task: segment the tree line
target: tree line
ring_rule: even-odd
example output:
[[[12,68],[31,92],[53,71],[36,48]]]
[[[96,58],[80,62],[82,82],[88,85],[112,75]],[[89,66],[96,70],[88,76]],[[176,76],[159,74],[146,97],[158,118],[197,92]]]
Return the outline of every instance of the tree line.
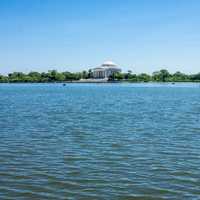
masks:
[[[25,82],[36,83],[55,82],[76,81],[77,81],[81,79],[87,79],[92,78],[92,72],[91,70],[73,73],[71,72],[59,72],[55,70],[51,70],[47,72],[38,73],[40,72],[32,72],[28,73],[16,72],[10,73],[7,75],[0,75],[0,82],[3,83],[16,83]],[[162,69],[162,70],[154,72],[154,73],[150,75],[145,73],[137,74],[132,73],[132,71],[129,71],[125,73],[115,73],[108,79],[111,81],[115,81],[113,80],[119,81],[140,82],[200,82],[200,73],[190,75],[179,72],[173,73],[174,74],[169,73],[166,69]]]

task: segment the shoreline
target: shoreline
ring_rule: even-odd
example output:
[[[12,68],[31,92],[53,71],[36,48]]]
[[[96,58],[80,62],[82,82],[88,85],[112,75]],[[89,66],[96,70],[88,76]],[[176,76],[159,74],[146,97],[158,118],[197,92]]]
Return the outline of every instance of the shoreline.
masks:
[[[158,82],[154,81],[144,82],[140,81],[136,82],[130,81],[101,81],[97,80],[97,81],[86,80],[83,80],[79,81],[63,81],[57,82],[59,81],[53,82],[0,82],[0,84],[58,84],[56,83],[63,84],[67,84],[72,83],[70,84],[77,83],[85,83],[89,84],[88,83],[92,84],[96,83],[100,84],[104,83],[103,84],[115,83],[118,84],[116,83],[125,84],[127,83],[132,84],[170,84],[187,83],[200,83],[200,81],[180,81],[168,82],[170,81],[166,82]]]

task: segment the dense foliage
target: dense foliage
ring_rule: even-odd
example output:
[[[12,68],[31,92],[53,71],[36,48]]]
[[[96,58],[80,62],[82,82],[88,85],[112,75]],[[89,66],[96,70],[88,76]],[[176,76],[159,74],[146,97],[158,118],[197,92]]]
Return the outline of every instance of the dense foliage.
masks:
[[[76,81],[82,79],[87,79],[92,78],[92,70],[75,73],[67,72],[58,72],[55,70],[51,70],[47,72],[38,73],[40,72],[31,72],[27,74],[20,72],[15,72],[11,73],[6,76],[0,75],[0,82],[4,83],[9,82],[11,83],[22,82],[38,83],[43,82],[57,82],[72,81]],[[155,72],[151,75],[144,73],[139,74],[135,74],[130,71],[126,73],[117,73],[113,75],[110,79],[112,82],[112,80],[136,82],[151,82],[149,81],[156,82],[200,82],[200,73],[191,75],[189,75],[179,72],[173,73],[175,74],[170,74],[167,70],[163,69],[162,70]]]

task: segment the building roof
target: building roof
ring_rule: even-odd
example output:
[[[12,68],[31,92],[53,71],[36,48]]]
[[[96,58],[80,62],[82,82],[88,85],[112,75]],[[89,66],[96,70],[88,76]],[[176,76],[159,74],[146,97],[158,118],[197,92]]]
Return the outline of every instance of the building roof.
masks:
[[[100,66],[117,66],[114,62],[110,61],[107,61],[105,62]]]
[[[118,71],[122,69],[118,68],[118,67],[114,62],[110,61],[107,61],[102,64],[102,65],[95,68],[93,68],[93,70],[100,71],[102,71],[110,69],[114,70],[118,70]]]

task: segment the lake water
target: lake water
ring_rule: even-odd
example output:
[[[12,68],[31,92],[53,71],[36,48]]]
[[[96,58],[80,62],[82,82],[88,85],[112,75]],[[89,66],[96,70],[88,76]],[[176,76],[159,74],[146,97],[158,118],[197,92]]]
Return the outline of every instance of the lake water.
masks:
[[[68,84],[64,87],[60,84],[0,84],[0,199],[32,199],[111,200],[154,199],[200,199],[200,84],[72,84]]]

